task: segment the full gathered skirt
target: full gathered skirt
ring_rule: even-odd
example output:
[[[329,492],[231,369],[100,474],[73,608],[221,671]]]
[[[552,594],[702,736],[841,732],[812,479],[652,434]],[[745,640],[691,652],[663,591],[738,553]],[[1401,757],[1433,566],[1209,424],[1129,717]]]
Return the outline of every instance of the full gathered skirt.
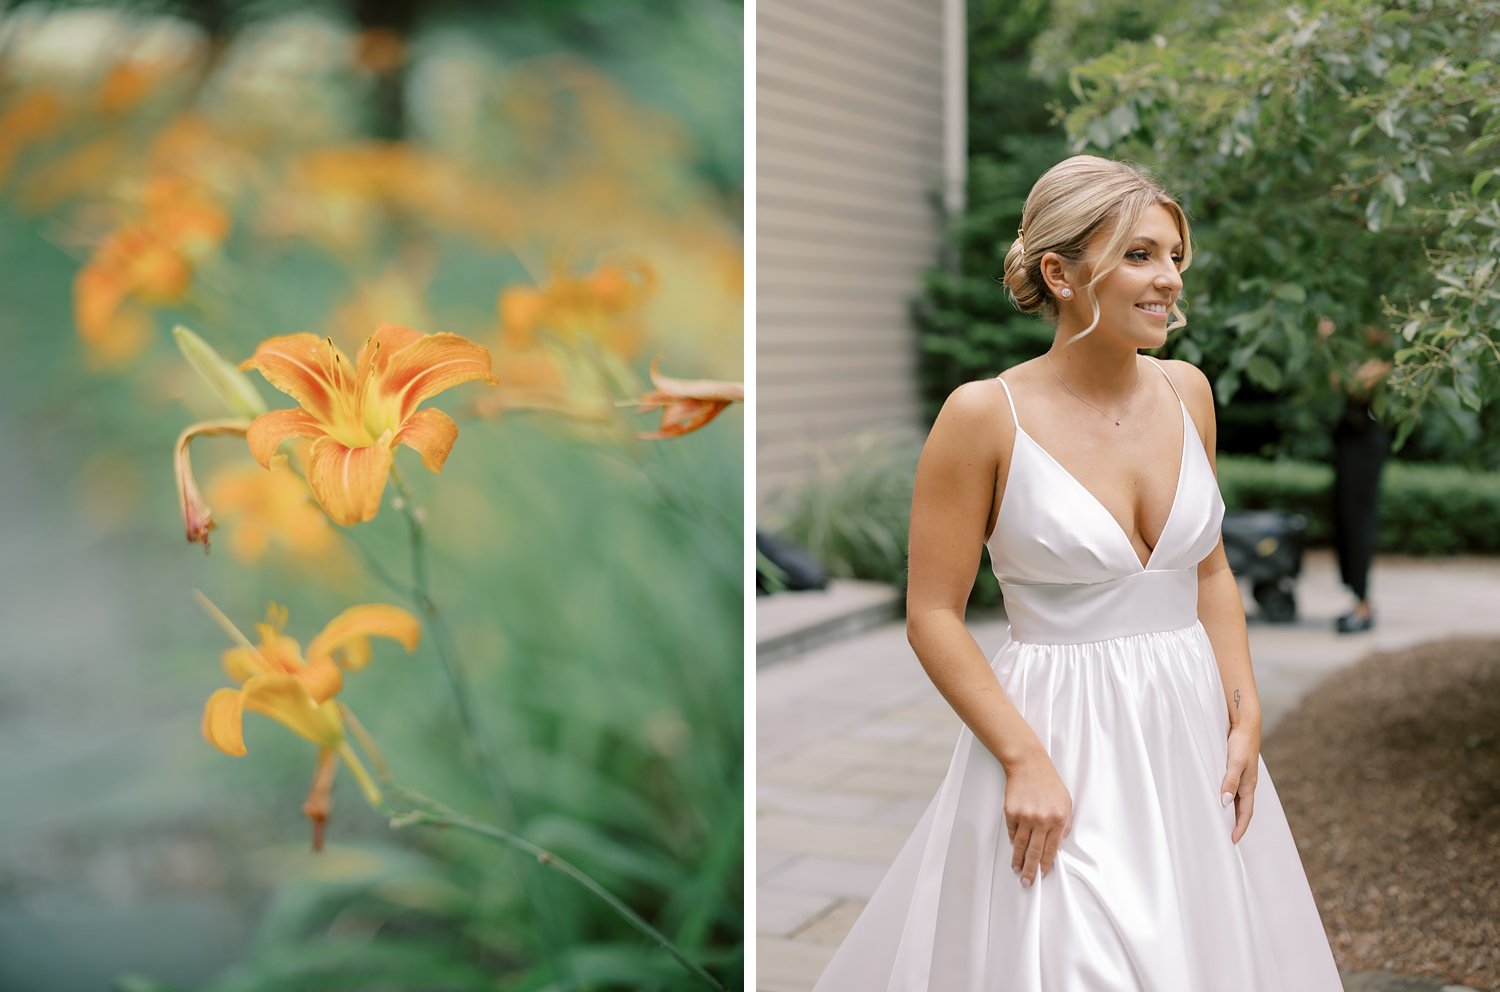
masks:
[[[1238,845],[1231,842],[1235,811],[1219,803],[1227,756],[1228,716],[1220,677],[1205,630],[1196,622],[1182,628],[1079,643],[1048,644],[1007,641],[992,663],[1003,688],[1039,736],[1073,799],[1073,825],[1050,872],[1026,890],[1013,870],[1004,814],[1005,772],[967,728],[961,732],[945,781],[817,987],[819,992],[1338,992],[1342,987],[1278,797],[1261,763],[1252,823]]]

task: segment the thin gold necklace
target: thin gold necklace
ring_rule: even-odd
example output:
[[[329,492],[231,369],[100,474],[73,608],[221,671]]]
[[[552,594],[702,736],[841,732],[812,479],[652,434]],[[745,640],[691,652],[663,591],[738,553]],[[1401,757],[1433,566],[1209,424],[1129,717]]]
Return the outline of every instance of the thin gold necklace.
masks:
[[[1121,426],[1120,415],[1112,415],[1084,398],[1071,388],[1061,376],[1050,359],[1050,353],[1044,353],[1044,357],[1054,376],[1063,387],[1067,391],[1077,399],[1107,418],[1112,420],[1116,426]],[[1131,394],[1127,399],[1124,408],[1128,409],[1140,387],[1139,372],[1137,383]]]

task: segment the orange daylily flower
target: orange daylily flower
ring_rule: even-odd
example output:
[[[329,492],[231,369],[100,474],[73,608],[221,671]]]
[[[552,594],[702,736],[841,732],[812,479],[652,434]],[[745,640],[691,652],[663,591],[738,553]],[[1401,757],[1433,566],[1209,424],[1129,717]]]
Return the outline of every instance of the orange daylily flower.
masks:
[[[586,350],[577,346],[588,339],[606,350],[605,361],[634,356],[644,335],[641,316],[642,306],[655,290],[655,273],[643,261],[606,262],[586,275],[559,274],[538,286],[517,285],[504,288],[496,299],[501,331],[495,353],[498,388],[486,395],[475,407],[483,417],[514,409],[540,410],[591,421],[610,419],[609,398]]]
[[[344,726],[347,713],[334,698],[343,685],[343,671],[363,668],[371,656],[370,637],[390,638],[412,652],[420,638],[420,623],[409,611],[382,603],[353,606],[336,617],[309,643],[305,657],[298,642],[283,633],[287,611],[273,604],[257,629],[259,644],[252,644],[204,597],[204,604],[238,644],[222,654],[223,669],[239,686],[218,689],[207,699],[201,729],[206,740],[230,756],[246,755],[242,724],[245,709],[266,715],[319,747],[318,770],[304,809],[313,825],[313,850],[321,850],[334,776],[340,756],[347,761],[372,805],[380,802],[379,791],[345,738]]]
[[[314,439],[307,457],[307,478],[315,498],[334,521],[347,526],[374,518],[390,473],[395,446],[406,445],[417,451],[430,471],[440,471],[456,439],[459,427],[447,414],[435,409],[416,409],[424,401],[453,386],[475,380],[495,383],[488,350],[453,333],[426,334],[394,324],[382,324],[362,347],[354,366],[331,341],[305,333],[267,339],[240,368],[258,370],[271,384],[300,402],[300,408],[274,410],[253,420],[246,437],[253,457],[265,468],[282,441],[294,436]]]
[[[659,408],[663,409],[660,430],[636,434],[638,439],[651,440],[677,437],[697,430],[706,425],[730,404],[744,399],[744,387],[742,383],[714,380],[683,380],[660,375],[658,369],[659,358],[650,367],[650,377],[656,389],[638,399],[637,413]]]
[[[655,272],[641,260],[604,263],[592,272],[579,277],[563,272],[540,286],[511,286],[501,291],[498,301],[502,340],[510,348],[523,351],[532,347],[539,330],[546,330],[568,341],[587,337],[627,359],[638,351],[643,335],[640,310],[655,289]]]
[[[334,533],[324,513],[313,503],[306,482],[279,456],[268,472],[248,463],[238,464],[217,474],[207,488],[208,501],[220,510],[229,524],[226,540],[231,554],[240,561],[248,564],[260,561],[273,541],[303,560],[323,560],[335,550]]]
[[[149,337],[149,320],[132,302],[157,305],[179,302],[192,286],[195,259],[227,237],[230,221],[226,211],[189,182],[169,176],[149,183],[143,196],[143,218],[110,234],[74,280],[75,318],[79,333],[97,357],[106,360],[132,357]]]

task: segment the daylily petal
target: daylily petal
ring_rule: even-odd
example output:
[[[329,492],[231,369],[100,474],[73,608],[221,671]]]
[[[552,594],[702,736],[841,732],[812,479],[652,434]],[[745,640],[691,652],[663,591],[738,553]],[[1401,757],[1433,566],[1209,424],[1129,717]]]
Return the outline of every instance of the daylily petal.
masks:
[[[424,336],[392,354],[371,386],[384,403],[396,399],[397,423],[404,423],[422,402],[449,388],[478,379],[492,384],[496,381],[491,371],[491,356],[486,348],[454,334],[438,333]]]
[[[420,622],[413,614],[396,606],[381,604],[365,604],[348,608],[332,620],[308,645],[308,656],[311,661],[332,660],[349,669],[362,668],[368,661],[370,648],[368,638],[374,636],[386,637],[397,641],[409,652],[415,648],[421,637]]]
[[[409,446],[419,453],[427,467],[434,472],[440,472],[458,435],[458,426],[447,414],[433,407],[415,412],[395,436],[395,444]]]
[[[328,341],[307,332],[271,338],[261,342],[253,356],[240,365],[241,370],[258,369],[272,386],[296,399],[305,409],[326,423],[337,417],[340,395],[352,394],[353,368],[342,352]]]
[[[342,686],[343,677],[339,667],[329,659],[313,657],[306,666],[296,674],[314,700],[320,703],[327,701],[337,694]]]
[[[184,430],[178,437],[174,457],[174,470],[187,540],[192,543],[201,543],[208,549],[210,531],[215,527],[211,511],[201,494],[192,471],[188,446],[194,438],[201,435],[215,436],[244,434],[252,425],[242,420],[203,421]]]
[[[227,675],[236,682],[242,684],[256,675],[272,671],[260,651],[242,647],[235,647],[226,650],[222,656],[222,665]]]
[[[727,407],[728,402],[690,401],[669,401],[662,404],[662,418],[660,428],[654,432],[643,432],[636,435],[638,440],[653,440],[674,438],[690,433],[706,425]],[[650,409],[651,405],[646,404],[643,397],[643,409]]]
[[[657,390],[664,398],[702,400],[726,403],[742,401],[745,395],[743,383],[727,381],[698,379],[694,380],[677,379],[660,374],[658,370],[659,362],[658,358],[653,360],[650,370],[650,377]]]
[[[272,456],[283,441],[289,437],[320,438],[326,433],[315,415],[301,408],[290,408],[271,411],[258,417],[250,424],[247,434],[247,440],[253,457],[264,468],[270,469]]]
[[[268,671],[295,675],[303,670],[304,664],[300,646],[295,639],[280,632],[280,628],[266,623],[257,624],[257,630],[260,638],[259,651]],[[285,608],[273,605],[270,609],[280,611],[280,622],[285,623]]]
[[[357,378],[363,383],[372,371],[381,372],[395,353],[424,337],[423,333],[398,324],[386,322],[379,325],[374,333],[366,340],[359,353],[357,361]]]
[[[390,470],[392,455],[389,438],[384,438],[373,445],[357,448],[350,448],[327,436],[314,440],[308,455],[307,478],[315,498],[334,522],[347,526],[371,519],[377,514]]]
[[[273,718],[300,736],[324,747],[336,747],[343,737],[342,725],[335,702],[316,702],[301,680],[291,674],[269,673],[255,676],[239,690],[243,707]]]
[[[221,688],[212,693],[206,704],[202,724],[202,733],[207,741],[231,756],[242,756],[247,753],[242,734],[243,701],[239,690],[231,688]]]

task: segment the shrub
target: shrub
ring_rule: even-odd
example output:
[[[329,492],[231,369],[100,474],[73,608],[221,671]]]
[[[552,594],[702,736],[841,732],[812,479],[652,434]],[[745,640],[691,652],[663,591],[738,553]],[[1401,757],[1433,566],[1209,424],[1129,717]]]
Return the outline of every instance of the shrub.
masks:
[[[1384,552],[1429,556],[1461,553],[1500,554],[1500,473],[1474,472],[1460,467],[1394,462],[1387,465],[1381,487],[1379,549]],[[1308,539],[1313,545],[1331,542],[1333,472],[1328,465],[1287,460],[1269,461],[1243,456],[1222,455],[1218,458],[1219,484],[1229,509],[1279,509],[1303,514],[1308,519]]]
[[[797,489],[771,499],[771,529],[811,553],[833,576],[883,582],[904,587],[909,516],[919,445],[907,435],[867,434],[856,438],[852,453],[836,462],[824,454],[812,476]]]

